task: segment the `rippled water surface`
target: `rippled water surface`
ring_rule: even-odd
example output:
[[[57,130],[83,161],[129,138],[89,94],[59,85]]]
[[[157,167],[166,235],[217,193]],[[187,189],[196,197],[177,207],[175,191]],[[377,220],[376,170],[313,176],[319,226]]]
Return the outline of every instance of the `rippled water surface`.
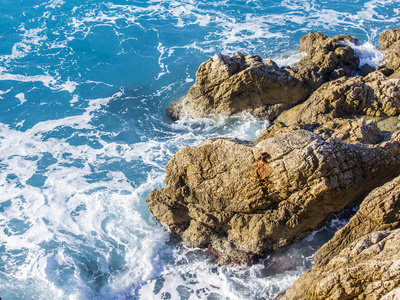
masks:
[[[280,65],[295,61],[300,37],[311,31],[320,31],[330,36],[341,34],[355,35],[365,44],[356,49],[364,62],[377,65],[381,56],[376,49],[378,35],[386,29],[396,27],[400,19],[400,1],[322,1],[300,0],[268,1],[153,1],[1,0],[0,7],[0,295],[3,299],[271,299],[288,287],[311,266],[314,253],[343,223],[342,218],[335,218],[327,227],[287,250],[250,267],[218,267],[200,250],[169,242],[169,233],[152,216],[145,201],[150,190],[163,187],[165,164],[181,146],[195,146],[209,137],[226,136],[253,140],[267,127],[267,123],[246,115],[229,118],[171,121],[165,116],[165,108],[174,100],[184,95],[193,83],[198,66],[217,52],[232,54],[238,51],[276,60]]]

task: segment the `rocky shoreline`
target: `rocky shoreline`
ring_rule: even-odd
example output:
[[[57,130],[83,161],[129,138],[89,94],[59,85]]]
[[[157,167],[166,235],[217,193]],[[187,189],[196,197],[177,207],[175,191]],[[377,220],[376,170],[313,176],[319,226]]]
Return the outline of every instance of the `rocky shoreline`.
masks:
[[[308,54],[293,67],[280,67],[271,60],[263,62],[259,56],[238,54],[231,56],[217,54],[200,66],[196,74],[196,81],[183,100],[172,103],[166,113],[174,120],[184,117],[198,118],[214,114],[232,115],[247,112],[274,123],[253,142],[230,139],[211,139],[193,148],[181,148],[167,164],[165,187],[151,192],[147,200],[150,210],[158,220],[165,224],[190,247],[209,247],[221,264],[249,264],[262,257],[297,242],[324,224],[330,214],[361,202],[360,208],[346,226],[318,251],[315,257],[315,268],[301,277],[280,299],[399,299],[400,295],[400,133],[398,129],[400,110],[400,29],[392,29],[380,34],[379,45],[385,57],[378,69],[365,65],[359,68],[359,58],[350,46],[358,43],[358,39],[348,36],[328,37],[321,33],[310,33],[301,38],[299,51]],[[393,123],[390,128],[382,126],[382,118]]]

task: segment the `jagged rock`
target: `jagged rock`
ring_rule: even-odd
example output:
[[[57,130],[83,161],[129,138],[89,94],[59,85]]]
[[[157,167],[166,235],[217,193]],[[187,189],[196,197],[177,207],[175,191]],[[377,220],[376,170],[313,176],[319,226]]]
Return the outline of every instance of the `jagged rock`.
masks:
[[[365,115],[378,117],[399,115],[400,111],[400,80],[387,78],[385,75],[377,71],[369,74],[365,77],[358,76],[350,78],[344,77],[324,84],[316,91],[303,103],[292,108],[284,112],[277,118],[276,122],[282,122],[287,125],[299,123],[311,123],[322,124],[336,118],[350,117],[354,115]]]
[[[385,51],[383,60],[384,66],[393,72],[396,72],[396,75],[392,78],[398,78],[397,72],[400,68],[400,28],[395,29],[391,29],[384,32],[379,36],[379,44],[380,50]]]
[[[209,246],[224,254],[223,262],[248,263],[253,255],[265,256],[269,252],[283,248],[304,237],[311,231],[320,226],[331,212],[338,211],[359,198],[364,193],[400,173],[400,132],[396,132],[390,140],[377,145],[361,144],[346,144],[336,138],[325,139],[307,130],[295,130],[275,137],[262,140],[255,144],[225,139],[209,140],[194,148],[181,148],[166,166],[165,188],[151,192],[147,201],[150,209],[157,219],[169,226],[173,232],[178,233],[187,244],[194,247]]]
[[[357,239],[353,242],[347,245],[333,258],[326,265],[318,266],[304,275],[291,286],[279,300],[286,300],[293,299],[300,300],[331,299],[399,299],[400,293],[400,253],[399,249],[400,241],[400,228],[390,232],[384,231],[376,231],[365,235]]]
[[[291,74],[310,84],[315,89],[324,83],[344,76],[349,76],[357,69],[360,62],[353,49],[348,44],[350,43],[355,44],[359,43],[357,39],[350,36],[338,36],[330,38],[321,33],[315,33],[311,32],[301,38],[299,52],[306,52],[307,56],[302,59],[296,64],[297,70]]]
[[[357,120],[345,119],[335,119],[331,121],[325,123],[315,129],[314,132],[324,137],[333,137],[337,138],[346,143],[360,143],[375,144],[381,141],[384,137],[381,131],[374,120],[368,120],[368,121],[363,118]]]
[[[398,29],[390,29],[383,32],[379,37],[379,49],[383,51],[389,48],[395,43],[400,40],[400,28],[396,28]]]
[[[395,43],[389,48],[385,51],[384,57],[383,59],[385,67],[389,68],[389,69],[393,70],[393,73],[399,70],[400,68],[400,41],[398,41]],[[397,72],[395,76],[391,76],[391,78],[394,78],[398,74]]]
[[[262,119],[274,120],[283,110],[305,99],[324,82],[344,76],[350,76],[353,71],[357,69],[359,61],[352,48],[344,43],[357,41],[349,36],[341,36],[329,38],[320,33],[310,33],[301,39],[300,52],[307,52],[307,56],[298,63],[295,68],[280,68],[273,61],[267,60],[264,64],[260,57],[255,55],[245,56],[240,53],[233,56],[217,54],[201,65],[197,71],[195,84],[190,88],[186,97],[171,104],[166,113],[174,120],[183,116],[198,118],[213,114],[233,115],[243,112],[248,112]]]
[[[195,118],[202,117],[212,114],[233,115],[242,112],[248,112],[263,119],[273,119],[284,110],[293,104],[305,99],[311,93],[306,84],[291,76],[285,70],[281,69],[272,61],[267,61],[265,65],[259,56],[246,56],[239,53],[233,56],[217,54],[200,66],[196,74],[196,82],[189,90],[187,95],[180,106],[173,102],[166,113],[173,118],[184,116]]]
[[[284,133],[287,133],[294,130],[303,129],[309,130],[325,138],[333,137],[337,138],[346,143],[362,143],[375,144],[381,141],[384,137],[375,120],[367,120],[363,118],[355,120],[349,119],[342,119],[336,118],[323,124],[310,124],[298,123],[288,126],[281,122],[276,122],[265,130],[258,138],[255,143],[257,143],[268,138],[274,137]]]
[[[358,297],[362,299],[366,298],[377,299],[386,294],[386,298],[380,299],[398,299],[389,297],[394,294],[400,295],[400,290],[393,290],[393,284],[397,282],[396,287],[400,282],[400,269],[397,270],[397,275],[387,280],[390,265],[400,265],[400,249],[398,245],[394,258],[389,252],[396,249],[388,249],[386,243],[389,232],[400,227],[400,177],[397,177],[382,186],[375,189],[364,199],[357,212],[344,227],[337,232],[334,237],[320,248],[316,254],[314,260],[316,267],[298,280],[286,293],[282,299],[335,299],[340,296],[340,299],[348,299]],[[330,278],[327,280],[317,283],[316,278]],[[353,270],[358,270],[362,267],[363,274],[357,271],[355,278]],[[396,230],[397,242],[400,237],[400,231]]]
[[[342,229],[338,231],[332,239],[320,248],[315,257],[315,261],[316,265],[324,265],[352,242],[361,237],[375,231],[387,231],[400,227],[400,176],[382,186],[372,191],[363,201],[358,211]]]

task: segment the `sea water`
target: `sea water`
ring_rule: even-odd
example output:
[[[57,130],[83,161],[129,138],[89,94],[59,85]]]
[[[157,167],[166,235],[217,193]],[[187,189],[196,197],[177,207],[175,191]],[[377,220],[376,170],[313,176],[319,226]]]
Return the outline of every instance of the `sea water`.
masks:
[[[378,36],[386,29],[398,26],[400,18],[400,1],[383,0],[335,1],[313,0],[251,1],[216,1],[178,0],[156,1],[110,0],[1,0],[0,5],[0,295],[4,300],[13,299],[272,299],[291,285],[296,279],[313,266],[314,253],[345,221],[347,217],[334,217],[330,223],[301,242],[250,267],[216,266],[204,250],[188,248],[180,243],[169,241],[169,232],[151,214],[145,201],[151,189],[162,188],[165,177],[164,169],[169,159],[183,146],[195,146],[208,138],[222,136],[253,140],[268,126],[268,122],[244,115],[172,122],[166,116],[165,109],[173,101],[185,95],[195,79],[195,72],[200,64],[216,53],[233,54],[239,51],[272,59],[281,65],[290,65],[302,57],[297,52],[300,37],[311,31],[320,31],[330,36],[345,34],[357,36],[361,42],[357,49],[363,63],[377,65],[383,55],[376,49]]]

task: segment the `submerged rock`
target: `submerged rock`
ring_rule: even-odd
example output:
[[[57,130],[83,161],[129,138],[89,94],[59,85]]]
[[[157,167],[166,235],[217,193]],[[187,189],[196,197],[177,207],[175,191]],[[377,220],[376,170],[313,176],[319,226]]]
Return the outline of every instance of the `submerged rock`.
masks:
[[[166,166],[165,188],[151,192],[147,201],[150,209],[157,219],[169,226],[172,231],[180,235],[185,243],[193,247],[209,247],[225,255],[219,263],[248,263],[253,255],[262,256],[287,246],[303,238],[311,231],[319,227],[330,213],[340,210],[354,201],[358,200],[361,195],[387,180],[400,172],[400,133],[394,134],[391,140],[377,145],[361,144],[346,144],[336,138],[329,138],[325,140],[318,135],[309,131],[300,129],[262,140],[254,145],[236,140],[223,139],[209,140],[194,148],[181,148]]]
[[[371,192],[362,203],[357,213],[352,217],[347,225],[336,233],[334,237],[319,250],[315,257],[316,267],[301,277],[280,299],[355,299],[398,299],[400,295],[400,228],[400,181],[400,177],[398,177]]]

